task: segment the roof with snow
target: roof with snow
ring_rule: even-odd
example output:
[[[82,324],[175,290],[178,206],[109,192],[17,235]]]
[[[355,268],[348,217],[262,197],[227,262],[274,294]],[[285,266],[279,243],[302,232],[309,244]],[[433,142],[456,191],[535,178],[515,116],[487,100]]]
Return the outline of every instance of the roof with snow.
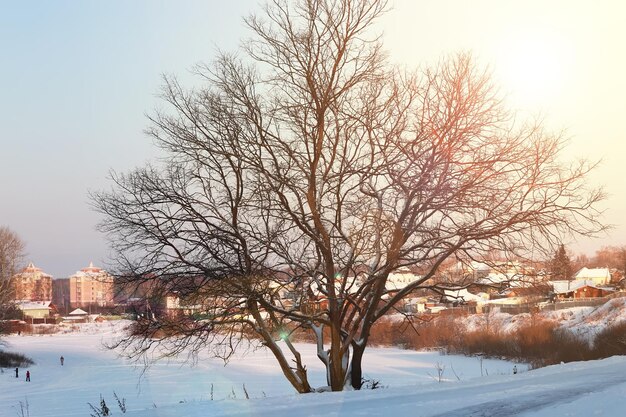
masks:
[[[609,268],[590,268],[584,267],[580,270],[579,270],[575,277],[577,279],[602,279],[610,281],[611,277],[610,273]]]
[[[88,315],[89,314],[85,311],[79,308],[76,309],[69,313],[70,316]]]
[[[417,275],[413,273],[407,269],[403,269],[389,274],[385,286],[388,291],[400,290],[404,288],[408,285],[418,280],[423,277],[421,275]]]
[[[88,267],[84,268],[83,268],[78,272],[91,273],[98,273],[102,272],[102,269],[94,266],[93,263],[94,262],[90,262]]]
[[[46,273],[40,268],[36,267],[33,263],[34,262],[30,262],[20,273],[21,274],[39,274],[46,277],[50,277],[52,276]]]
[[[24,311],[28,310],[32,310],[49,309],[50,307],[51,301],[18,301],[16,304],[20,309]]]
[[[457,301],[463,301],[467,302],[472,301],[479,302],[483,302],[486,300],[482,297],[471,293],[466,289],[461,289],[459,290],[444,290],[444,295],[447,300],[452,302]]]
[[[553,288],[554,293],[559,294],[563,294],[575,291],[583,287],[587,286],[596,288],[595,284],[593,280],[572,280],[574,281],[566,280],[559,280],[557,281],[551,281]]]
[[[90,262],[88,267],[83,268],[79,271],[72,275],[72,277],[93,277],[107,275],[105,276],[110,276],[106,271],[98,267],[94,267],[93,262]]]

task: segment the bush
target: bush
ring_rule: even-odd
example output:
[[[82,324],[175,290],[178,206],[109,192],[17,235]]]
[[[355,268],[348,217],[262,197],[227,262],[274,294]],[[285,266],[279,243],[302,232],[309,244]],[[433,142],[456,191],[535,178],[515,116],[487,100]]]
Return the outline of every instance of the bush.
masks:
[[[384,345],[415,349],[437,349],[443,352],[501,358],[529,363],[535,368],[558,363],[593,359],[599,357],[598,349],[592,349],[587,340],[559,327],[556,322],[535,318],[528,323],[519,327],[514,332],[505,332],[492,326],[476,330],[468,331],[457,317],[442,315],[440,316],[431,316],[409,323],[405,321],[383,320],[374,326],[370,335],[370,342],[375,345]],[[621,349],[626,349],[626,323],[606,334],[598,345],[606,347],[612,345],[615,349],[611,352],[617,352]]]
[[[594,351],[598,358],[607,357],[617,355],[626,355],[626,321],[625,321],[606,328],[597,335],[593,343]]]
[[[0,351],[0,367],[3,368],[23,367],[35,364],[33,360],[21,354],[3,351]]]

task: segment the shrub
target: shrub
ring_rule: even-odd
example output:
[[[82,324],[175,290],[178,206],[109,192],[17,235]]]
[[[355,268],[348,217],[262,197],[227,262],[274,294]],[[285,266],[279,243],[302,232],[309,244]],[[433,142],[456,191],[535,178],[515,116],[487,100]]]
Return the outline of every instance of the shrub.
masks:
[[[595,338],[593,345],[594,353],[598,358],[602,358],[617,355],[626,355],[626,321],[610,326],[599,332]]]
[[[23,367],[35,364],[33,360],[21,354],[3,351],[0,351],[0,367],[3,368]]]
[[[558,323],[534,317],[527,323],[510,332],[505,332],[492,326],[486,326],[480,329],[468,331],[459,318],[441,314],[440,316],[428,316],[410,323],[389,319],[381,321],[374,326],[370,335],[371,343],[377,345],[397,346],[414,349],[438,349],[444,352],[471,355],[482,355],[488,357],[496,357],[530,363],[535,368],[558,363],[593,359],[599,354],[591,348],[588,341],[566,330],[558,327]],[[609,345],[620,348],[626,348],[626,323],[608,333],[598,346]]]

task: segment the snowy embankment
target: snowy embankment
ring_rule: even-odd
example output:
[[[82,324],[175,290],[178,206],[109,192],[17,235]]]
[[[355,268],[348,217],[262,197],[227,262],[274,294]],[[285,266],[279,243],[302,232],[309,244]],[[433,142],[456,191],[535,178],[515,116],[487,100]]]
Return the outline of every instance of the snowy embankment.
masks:
[[[0,374],[0,416],[20,416],[21,407],[28,403],[29,417],[72,416],[88,416],[91,411],[87,403],[98,405],[101,394],[115,415],[122,415],[115,402],[113,393],[126,400],[128,417],[273,416],[340,416],[344,417],[394,415],[429,416],[507,416],[514,415],[537,416],[586,416],[590,415],[621,416],[626,408],[626,357],[615,357],[604,360],[557,365],[531,371],[518,364],[521,373],[512,375],[513,364],[508,362],[396,349],[373,348],[368,350],[364,362],[367,377],[380,381],[387,388],[349,392],[297,395],[285,381],[270,354],[263,350],[236,357],[226,368],[220,360],[202,358],[193,368],[179,360],[159,363],[142,373],[143,369],[118,357],[102,347],[101,341],[116,337],[120,325],[106,323],[99,325],[86,325],[81,332],[40,336],[11,336],[6,338],[10,350],[21,352],[37,361],[31,368],[31,382],[24,382],[25,368],[17,380],[12,369]],[[323,370],[316,359],[314,345],[299,345],[310,364],[309,371],[313,384],[324,385]],[[437,363],[443,370],[443,382],[437,382]],[[61,367],[59,359],[63,354],[66,364]],[[250,398],[245,399],[244,384]]]
[[[513,332],[520,327],[528,324],[533,320],[541,319],[556,322],[563,328],[568,329],[573,333],[592,341],[595,335],[609,326],[626,321],[626,297],[622,297],[611,300],[604,304],[596,307],[577,307],[554,311],[544,311],[535,315],[529,314],[523,314],[513,315],[506,313],[492,312],[488,314],[477,314],[464,317],[460,320],[469,331],[484,329],[496,329],[508,333]]]

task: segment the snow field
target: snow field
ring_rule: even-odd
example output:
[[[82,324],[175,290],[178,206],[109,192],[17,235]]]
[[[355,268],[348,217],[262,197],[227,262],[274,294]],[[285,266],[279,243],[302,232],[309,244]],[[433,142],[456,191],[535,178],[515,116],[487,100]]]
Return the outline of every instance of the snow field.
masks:
[[[25,369],[21,369],[17,380],[12,369],[6,370],[0,376],[0,417],[20,416],[20,403],[28,403],[28,417],[88,416],[91,411],[87,403],[98,405],[101,393],[115,416],[122,416],[113,397],[113,392],[127,401],[128,417],[270,416],[275,417],[320,416],[328,417],[401,416],[448,417],[482,416],[489,417],[522,416],[528,417],[595,416],[623,417],[626,413],[626,356],[618,356],[602,360],[564,364],[528,371],[525,365],[517,364],[520,373],[513,375],[511,362],[458,356],[442,356],[435,352],[423,352],[386,348],[371,348],[366,351],[364,366],[366,377],[381,381],[383,389],[297,395],[284,379],[272,356],[264,350],[238,355],[226,366],[219,360],[201,356],[194,367],[179,358],[161,362],[147,369],[123,359],[102,347],[102,341],[113,340],[120,332],[120,323],[83,325],[80,332],[40,336],[10,336],[5,339],[10,350],[23,353],[36,360],[31,368],[32,382],[24,382]],[[556,312],[563,315],[564,322],[594,325],[616,321],[615,317],[602,318],[585,308]],[[324,385],[324,369],[315,357],[315,345],[300,344],[314,386]],[[443,382],[437,383],[437,366],[443,367]],[[60,355],[65,356],[65,367],[60,365]],[[251,399],[245,399],[244,384]]]
[[[298,396],[284,378],[272,355],[266,349],[236,355],[226,367],[220,359],[201,357],[193,367],[181,358],[158,362],[146,370],[141,363],[136,364],[119,357],[116,353],[103,347],[102,343],[117,337],[121,328],[120,323],[85,324],[78,333],[60,333],[52,335],[13,335],[6,338],[9,350],[24,353],[37,363],[29,368],[32,382],[28,383],[24,380],[26,369],[20,369],[20,378],[16,379],[13,370],[6,370],[0,376],[0,416],[18,415],[19,403],[28,401],[30,417],[65,416],[88,416],[90,410],[87,403],[98,405],[101,393],[111,409],[118,412],[113,393],[126,400],[129,411],[143,412],[147,409],[160,410],[164,407],[182,404],[211,402],[212,408],[230,403],[229,407],[246,407],[244,385],[251,399],[278,401],[291,405]],[[364,362],[365,377],[374,379],[388,387],[400,387],[411,384],[433,385],[438,377],[437,364],[443,368],[443,381],[467,380],[485,375],[510,374],[514,365],[506,361],[479,359],[460,356],[442,356],[435,352],[419,352],[398,349],[372,348],[367,350]],[[317,358],[314,344],[299,344],[307,365],[312,384],[319,386],[325,385],[324,368]],[[60,365],[60,355],[65,357],[65,366]]]

